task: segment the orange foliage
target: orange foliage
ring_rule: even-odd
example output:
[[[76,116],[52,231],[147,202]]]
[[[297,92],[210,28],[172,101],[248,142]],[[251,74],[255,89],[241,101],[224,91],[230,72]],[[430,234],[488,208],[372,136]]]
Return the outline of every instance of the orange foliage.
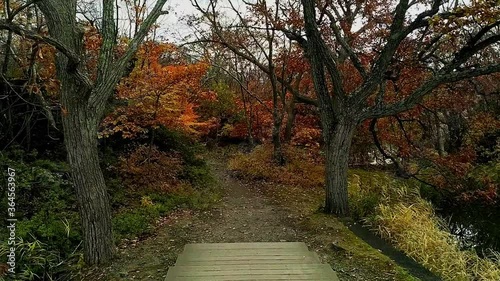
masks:
[[[144,133],[150,128],[154,128],[162,125],[172,128],[181,129],[191,133],[203,132],[210,123],[199,121],[195,110],[197,106],[194,102],[201,96],[208,95],[202,86],[201,79],[206,73],[208,66],[205,62],[188,63],[179,59],[170,65],[164,65],[165,59],[176,51],[175,45],[148,42],[138,52],[135,67],[129,76],[123,79],[117,89],[117,98],[120,104],[115,111],[106,117],[102,125],[101,136],[108,136],[120,132],[124,138],[132,138]]]

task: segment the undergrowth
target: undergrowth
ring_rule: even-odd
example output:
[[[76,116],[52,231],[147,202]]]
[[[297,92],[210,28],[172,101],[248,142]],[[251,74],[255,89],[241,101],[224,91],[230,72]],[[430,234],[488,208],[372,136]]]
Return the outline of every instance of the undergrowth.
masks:
[[[255,180],[265,180],[287,185],[300,186],[304,188],[318,188],[324,185],[324,168],[319,161],[311,161],[312,158],[315,158],[312,153],[308,155],[305,151],[300,151],[295,148],[289,146],[283,147],[286,163],[283,167],[275,165],[272,159],[273,151],[269,145],[262,145],[256,147],[250,154],[238,153],[229,161],[228,167],[242,177]]]
[[[180,208],[202,209],[206,208],[219,199],[220,195],[208,166],[200,155],[202,151],[195,141],[177,132],[171,132],[164,129],[159,132],[154,145],[135,143],[128,145],[126,149],[108,146],[103,148],[100,157],[113,212],[112,220],[116,242],[120,242],[122,238],[132,238],[144,236],[152,233],[159,219]],[[16,273],[15,280],[72,280],[84,266],[81,246],[82,239],[79,215],[68,166],[65,162],[41,158],[34,150],[29,152],[13,146],[9,151],[0,152],[1,169],[5,171],[7,166],[16,170],[16,207],[17,215],[16,232],[18,239],[16,247]],[[0,243],[0,280],[8,267],[6,263],[7,243]],[[9,234],[3,219],[0,223],[0,241],[7,241]],[[6,206],[7,202],[6,190],[0,185],[0,206]],[[0,182],[7,182],[6,173],[0,173]],[[2,216],[6,217],[6,208],[1,208]]]
[[[493,281],[500,280],[500,261],[497,254],[493,254],[492,258],[480,258],[473,250],[461,250],[459,242],[449,231],[446,222],[436,216],[432,205],[420,197],[417,189],[400,184],[392,187],[389,183],[382,191],[381,201],[376,208],[375,217],[366,221],[373,226],[381,236],[395,244],[399,248],[433,272],[439,275],[445,280],[472,280]]]
[[[81,238],[78,213],[69,178],[67,165],[63,162],[44,159],[39,159],[36,150],[28,153],[18,148],[14,147],[0,154],[0,163],[6,166],[1,168],[4,172],[8,166],[16,171],[15,180],[16,186],[15,198],[16,208],[16,270],[15,280],[70,280],[71,272],[80,267],[81,253]],[[5,267],[6,255],[10,246],[2,242],[0,246],[0,280],[2,280],[2,271]],[[7,241],[8,234],[4,219],[0,223],[0,241]],[[5,190],[0,190],[0,201],[2,206],[7,206]],[[1,173],[0,182],[6,182],[6,173]],[[1,208],[3,217],[7,217],[7,208]]]
[[[151,234],[155,227],[155,222],[162,216],[168,215],[171,211],[181,208],[200,209],[206,208],[219,199],[220,195],[208,165],[199,155],[203,151],[191,140],[179,133],[162,129],[157,132],[156,145],[137,145],[131,150],[121,156],[111,169],[119,178],[111,188],[112,200],[117,207],[113,219],[115,237],[118,241],[125,238],[133,238]]]

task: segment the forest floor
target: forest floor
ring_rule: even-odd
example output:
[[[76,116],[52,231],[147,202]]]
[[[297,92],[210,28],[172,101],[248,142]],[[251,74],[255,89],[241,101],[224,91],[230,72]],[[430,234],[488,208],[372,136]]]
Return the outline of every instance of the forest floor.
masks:
[[[305,242],[311,250],[316,251],[324,263],[329,263],[336,272],[341,280],[416,280],[399,267],[391,260],[355,237],[343,224],[333,217],[321,214],[312,209],[304,210],[305,204],[297,197],[277,198],[276,193],[272,193],[268,183],[264,182],[247,182],[236,177],[227,169],[227,157],[220,153],[213,153],[208,160],[214,175],[223,193],[222,200],[208,210],[178,210],[159,222],[155,234],[142,240],[126,241],[119,246],[118,257],[109,267],[88,271],[81,280],[164,280],[169,266],[174,265],[177,257],[182,251],[185,244],[192,243],[243,242],[273,242],[298,241]]]

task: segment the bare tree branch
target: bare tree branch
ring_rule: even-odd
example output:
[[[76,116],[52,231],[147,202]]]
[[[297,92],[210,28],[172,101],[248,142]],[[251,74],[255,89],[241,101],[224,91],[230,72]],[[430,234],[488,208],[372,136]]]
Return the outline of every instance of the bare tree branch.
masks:
[[[48,36],[41,35],[23,28],[19,25],[10,22],[4,21],[0,21],[0,29],[9,30],[24,38],[28,38],[34,40],[46,43],[54,47],[63,54],[69,59],[69,67],[68,72],[72,72],[81,82],[89,88],[91,88],[93,84],[92,82],[86,74],[82,73],[78,66],[81,64],[81,60],[77,54],[72,50],[66,46],[62,43]]]
[[[106,75],[96,86],[89,98],[89,103],[90,107],[95,109],[99,112],[104,112],[103,108],[105,107],[106,101],[112,93],[112,91],[123,75],[128,63],[133,56],[148,33],[151,27],[163,12],[163,7],[167,0],[158,0],[149,14],[140,26],[134,37],[130,42],[128,47],[119,59],[109,64],[109,70]],[[114,27],[114,21],[110,19],[113,15],[112,10],[107,16],[109,25]],[[112,59],[112,56],[107,58]],[[107,28],[111,31],[110,27]]]
[[[495,64],[477,68],[469,68],[465,70],[448,72],[442,70],[432,78],[427,81],[423,84],[404,100],[391,104],[383,106],[370,108],[361,117],[367,119],[370,118],[380,118],[394,115],[401,112],[406,111],[412,108],[422,100],[422,98],[428,94],[437,87],[442,84],[449,83],[480,76],[500,72],[500,64]]]

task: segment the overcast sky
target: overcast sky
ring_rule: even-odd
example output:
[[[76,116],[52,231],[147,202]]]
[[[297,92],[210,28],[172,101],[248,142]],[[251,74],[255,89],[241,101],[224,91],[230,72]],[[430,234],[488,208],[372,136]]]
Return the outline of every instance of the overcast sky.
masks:
[[[196,9],[192,5],[190,0],[168,0],[163,9],[170,11],[169,15],[162,15],[157,21],[160,27],[157,33],[157,39],[161,39],[171,41],[179,41],[179,39],[189,34],[189,28],[184,24],[183,17],[196,13]],[[91,19],[100,19],[102,16],[102,1],[96,1],[86,0],[81,2],[80,10],[86,11],[87,17]],[[123,0],[118,0],[118,12],[120,33],[128,34],[130,24],[127,11],[127,7]],[[150,11],[156,3],[156,0],[146,0],[148,11]],[[199,0],[200,3],[206,3],[208,0]],[[81,14],[77,17],[84,19],[84,18]]]
[[[165,5],[165,9],[168,9],[170,13],[167,15],[161,15],[157,22],[160,27],[156,35],[157,40],[179,43],[182,42],[182,39],[191,34],[192,30],[185,24],[184,17],[188,15],[197,14],[196,8],[193,7],[190,0],[168,0]],[[245,10],[245,6],[241,0],[218,0],[218,7],[222,9],[225,14],[230,18],[236,14],[228,8],[228,1],[230,1],[237,7],[241,8],[241,12]],[[129,23],[125,5],[123,0],[119,0],[119,18],[121,19],[120,28],[121,32],[128,32]],[[412,15],[421,12],[422,7],[416,5],[410,9],[409,14]],[[150,10],[155,5],[156,0],[147,0],[147,5]],[[96,5],[98,10],[102,10],[100,8],[102,4],[101,1],[90,1],[92,5]],[[207,5],[208,0],[198,0],[198,1],[202,7]]]
[[[167,15],[161,15],[157,22],[160,26],[160,27],[157,33],[157,39],[166,41],[179,43],[182,39],[187,36],[192,32],[183,19],[187,15],[197,14],[197,10],[192,5],[190,0],[168,0],[165,5],[165,9],[168,9],[170,13]],[[120,5],[120,18],[121,20],[120,29],[127,32],[129,24],[125,5],[123,1],[119,1]],[[230,7],[227,3],[228,0],[218,0],[218,6],[223,8],[225,14],[230,17],[236,15],[228,8],[224,9],[223,7]],[[236,7],[241,7],[243,11],[245,8],[243,4],[240,0],[231,0]],[[146,4],[150,10],[155,4],[157,0],[148,0]],[[202,7],[208,4],[208,0],[198,0],[198,1]],[[96,1],[99,6],[101,5],[100,1]]]
[[[170,14],[161,17],[157,22],[160,26],[160,36],[164,36],[163,40],[173,41],[175,42],[184,37],[188,35],[190,31],[188,27],[182,22],[182,18],[187,15],[192,15],[190,14],[196,13],[196,9],[192,6],[190,0],[169,0],[165,6],[169,7]]]

